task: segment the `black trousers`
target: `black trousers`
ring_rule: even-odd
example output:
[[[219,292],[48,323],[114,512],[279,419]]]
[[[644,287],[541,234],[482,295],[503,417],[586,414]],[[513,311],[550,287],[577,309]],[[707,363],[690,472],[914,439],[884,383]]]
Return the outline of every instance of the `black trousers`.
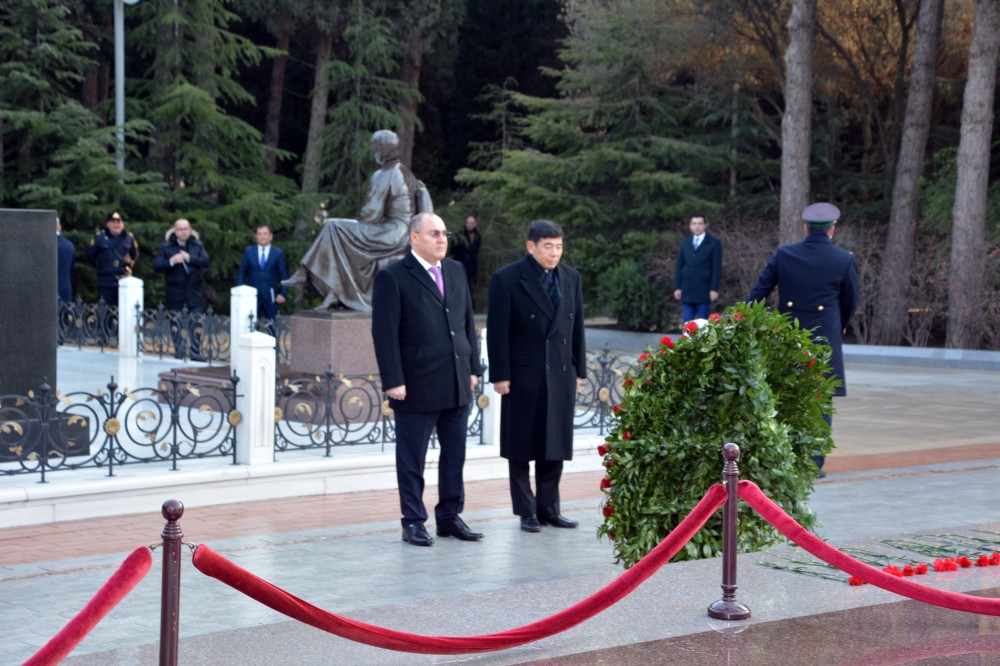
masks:
[[[401,522],[403,526],[416,522],[421,523],[427,520],[428,515],[422,498],[424,487],[424,470],[430,435],[436,427],[440,449],[438,473],[438,489],[439,501],[435,508],[435,518],[438,524],[454,520],[464,508],[464,493],[463,470],[466,454],[469,405],[445,410],[432,412],[395,412],[396,440],[396,470],[402,517]]]
[[[553,461],[541,460],[535,461],[535,475],[536,493],[532,492],[530,480],[530,463],[509,460],[509,469],[510,489],[514,515],[525,516],[536,515],[547,518],[554,517],[560,514],[559,485],[563,468],[563,461]]]

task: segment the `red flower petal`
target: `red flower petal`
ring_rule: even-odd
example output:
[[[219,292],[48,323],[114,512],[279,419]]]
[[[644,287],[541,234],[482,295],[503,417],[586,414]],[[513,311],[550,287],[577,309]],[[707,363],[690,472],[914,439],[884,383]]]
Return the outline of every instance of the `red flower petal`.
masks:
[[[604,506],[603,510],[603,514],[605,518],[612,516],[614,513],[614,508],[609,504],[608,504]]]
[[[600,483],[601,490],[602,489],[606,489],[610,488],[611,484],[611,479],[607,477],[603,477]]]
[[[604,444],[597,446],[597,453],[602,457],[606,455],[608,451],[608,449]]]
[[[720,320],[720,316],[717,313],[713,313],[709,315],[709,320],[713,322],[716,322]]]
[[[910,565],[905,565],[902,570],[902,576],[907,577],[914,576],[915,572],[914,568]]]
[[[632,436],[630,431],[626,431],[622,436],[623,441],[628,441],[630,440]]]
[[[697,332],[698,328],[698,324],[694,321],[690,321],[684,326],[684,330],[689,334],[693,334]]]
[[[975,563],[975,567],[985,567],[990,565],[989,557],[985,555],[979,555]]]
[[[960,556],[957,560],[957,564],[963,568],[967,568],[973,565],[968,557],[964,556]]]
[[[850,576],[848,580],[849,584],[853,586],[860,586],[865,584],[865,581],[855,576]]]
[[[671,337],[667,336],[663,336],[660,341],[661,345],[671,350],[674,346],[674,343]]]
[[[915,565],[915,571],[917,575],[926,575],[928,571],[928,566],[924,563],[919,563]]]
[[[741,321],[745,319],[744,315],[740,312],[736,311],[733,315],[733,318],[738,321]]]
[[[624,381],[624,385],[629,388],[631,388],[632,387],[634,383],[632,379],[628,378],[627,377]]]

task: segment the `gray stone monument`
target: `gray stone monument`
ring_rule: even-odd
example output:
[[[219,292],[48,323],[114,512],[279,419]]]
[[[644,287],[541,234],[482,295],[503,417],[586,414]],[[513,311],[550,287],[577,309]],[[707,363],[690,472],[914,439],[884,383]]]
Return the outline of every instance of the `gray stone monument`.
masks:
[[[51,210],[30,210],[0,209],[0,247],[3,253],[0,263],[0,347],[0,395],[26,395],[29,390],[36,390],[44,380],[56,390],[58,308],[56,212]]]

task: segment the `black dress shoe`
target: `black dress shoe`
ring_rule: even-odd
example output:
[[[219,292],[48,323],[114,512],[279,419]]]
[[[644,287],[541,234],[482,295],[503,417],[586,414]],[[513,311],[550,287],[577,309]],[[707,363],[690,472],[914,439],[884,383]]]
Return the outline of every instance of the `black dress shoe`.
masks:
[[[541,526],[535,515],[531,515],[529,516],[522,516],[520,519],[521,530],[527,532],[536,533],[541,531]]]
[[[550,517],[539,516],[539,522],[544,525],[548,525],[559,528],[574,528],[578,527],[578,522],[573,520],[568,519],[558,513],[557,515]]]
[[[411,523],[403,527],[402,532],[402,540],[416,546],[433,546],[434,540],[427,531],[423,523]]]
[[[461,518],[456,516],[453,520],[443,523],[438,523],[436,531],[438,537],[455,537],[461,540],[470,541],[476,541],[484,538],[484,534],[472,531],[464,522]]]
[[[825,471],[821,469],[819,469],[818,474],[818,478],[822,479],[827,477],[827,475]]]

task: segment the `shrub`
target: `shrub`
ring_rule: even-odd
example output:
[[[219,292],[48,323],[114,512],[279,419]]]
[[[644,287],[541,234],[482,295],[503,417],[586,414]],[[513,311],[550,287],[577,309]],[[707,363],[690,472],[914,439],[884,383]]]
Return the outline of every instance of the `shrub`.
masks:
[[[664,291],[649,279],[639,262],[633,259],[622,259],[600,277],[598,292],[598,300],[617,321],[619,327],[627,330],[652,331],[659,329],[663,318]]]
[[[815,344],[795,320],[757,304],[739,304],[698,328],[689,323],[685,335],[675,343],[665,335],[657,349],[641,355],[637,366],[626,374],[622,402],[614,407],[617,423],[600,450],[608,473],[603,482],[605,520],[597,534],[612,539],[616,561],[630,567],[648,553],[691,511],[712,484],[721,480],[723,443],[732,442],[740,446],[740,477],[755,481],[766,494],[808,528],[816,522],[806,503],[818,471],[810,456],[827,453],[834,447],[823,415],[832,412],[832,396],[838,381],[828,377],[830,347]],[[740,504],[739,551],[756,551],[776,542],[779,536],[764,520]],[[722,512],[717,512],[676,557],[680,559],[697,559],[722,554]]]

